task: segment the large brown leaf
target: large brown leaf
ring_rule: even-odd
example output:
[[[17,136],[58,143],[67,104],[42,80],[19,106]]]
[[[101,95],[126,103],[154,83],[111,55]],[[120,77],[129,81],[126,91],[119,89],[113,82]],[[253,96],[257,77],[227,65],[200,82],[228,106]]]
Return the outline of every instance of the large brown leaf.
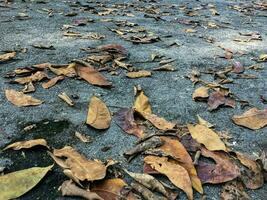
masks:
[[[102,163],[99,161],[89,160],[85,157],[77,152],[76,150],[69,146],[65,146],[64,148],[60,149],[55,149],[53,152],[53,159],[54,157],[57,159],[54,159],[58,165],[59,164],[64,170],[68,168],[71,172],[73,177],[74,177],[81,181],[87,180],[90,181],[99,180],[103,179],[106,175],[106,166]],[[66,160],[60,159],[61,158],[66,158]]]
[[[201,154],[205,157],[212,158],[216,163],[217,164],[212,164],[204,162],[199,161],[197,168],[198,175],[202,182],[203,183],[211,183],[216,184],[226,182],[234,179],[239,176],[240,176],[240,171],[238,167],[233,163],[225,152],[212,152],[206,149],[207,148],[202,148],[201,150]]]
[[[254,108],[250,109],[241,115],[234,115],[232,119],[233,120],[235,124],[249,128],[254,130],[262,128],[266,126],[267,124],[267,109],[261,110],[256,109],[258,108]]]
[[[117,125],[123,129],[126,133],[134,135],[138,137],[142,137],[144,136],[144,132],[143,131],[137,124],[134,119],[133,109],[129,108],[123,108],[116,112],[114,118]]]
[[[105,87],[110,87],[112,84],[99,72],[92,66],[89,65],[85,66],[80,65],[82,64],[77,64],[76,62],[75,67],[76,71],[78,76],[79,76],[85,80],[89,83],[93,85],[95,85]]]
[[[20,84],[25,84],[27,83],[40,81],[44,79],[45,78],[47,78],[47,74],[43,72],[39,71],[30,76],[19,78],[15,79],[15,83],[16,82]]]
[[[100,182],[96,183],[92,186],[91,191],[96,193],[101,197],[106,200],[106,199],[111,200],[117,200],[121,198],[123,199],[130,200],[137,200],[137,199],[133,194],[131,191],[126,197],[123,194],[124,187],[128,186],[127,185],[122,179],[116,178],[112,178],[114,179],[107,179]]]
[[[168,137],[160,137],[162,141],[164,141],[163,145],[157,148],[158,149],[175,159],[180,165],[186,169],[190,177],[192,184],[193,188],[197,190],[199,193],[203,193],[203,190],[200,179],[198,178],[197,173],[192,160],[190,156],[184,146],[180,143],[178,139],[172,139]]]
[[[13,104],[19,107],[30,106],[36,106],[42,104],[42,101],[32,97],[28,95],[26,95],[22,92],[19,92],[15,90],[11,89],[10,90],[6,90],[5,93],[7,100],[11,102]]]
[[[12,148],[14,150],[26,149],[36,146],[40,146],[38,145],[43,146],[49,148],[45,139],[33,139],[35,140],[22,141],[13,143],[4,148],[4,150]]]
[[[87,119],[86,123],[91,126],[97,129],[105,129],[109,128],[111,120],[111,116],[109,111],[107,107],[104,102],[97,97],[93,96],[90,101],[88,112]]]
[[[211,110],[211,111],[216,109],[220,106],[222,105],[227,106],[234,108],[235,106],[235,102],[234,100],[229,98],[225,96],[223,92],[219,91],[216,91],[214,92],[209,95],[208,102],[209,110]]]
[[[189,124],[188,127],[190,133],[192,137],[193,138],[198,142],[202,144],[208,149],[212,151],[219,150],[221,150],[226,151],[226,147],[224,143],[223,143],[218,135],[213,130],[209,128],[204,125],[200,125],[200,124],[195,125]]]
[[[191,183],[190,178],[187,171],[183,167],[176,163],[169,161],[167,157],[150,156],[146,156],[144,159],[145,163],[149,164],[152,168],[163,174],[167,176],[172,183],[177,187],[183,190],[186,194],[189,200],[193,200],[193,192]]]

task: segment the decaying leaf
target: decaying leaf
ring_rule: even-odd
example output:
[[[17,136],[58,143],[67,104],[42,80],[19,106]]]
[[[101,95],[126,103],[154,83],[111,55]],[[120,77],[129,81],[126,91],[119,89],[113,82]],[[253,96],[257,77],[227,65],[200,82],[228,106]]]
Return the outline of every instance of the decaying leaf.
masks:
[[[35,167],[22,170],[10,173],[0,176],[0,181],[1,195],[0,199],[4,200],[13,199],[17,198],[24,194],[30,190],[36,185],[40,182],[40,181],[47,173],[53,166],[54,165],[51,165],[47,167]]]
[[[12,52],[8,53],[2,54],[0,56],[0,63],[3,62],[13,59],[16,55],[16,52]]]
[[[183,167],[176,163],[171,163],[173,162],[169,161],[167,157],[147,156],[144,158],[144,162],[148,164],[154,169],[163,174],[167,176],[172,183],[177,187],[181,189],[186,193],[189,200],[193,200],[193,192],[191,182],[188,173]]]
[[[70,63],[69,65],[61,67],[55,67],[49,66],[49,69],[55,74],[59,76],[62,75],[69,77],[75,77],[76,75],[75,67],[75,63]]]
[[[250,198],[248,194],[245,191],[244,187],[241,182],[236,181],[233,181],[226,183],[223,187],[220,195],[221,199],[222,200],[238,200],[236,199],[245,200],[250,200]]]
[[[26,84],[25,85],[22,91],[24,93],[28,93],[36,91],[35,90],[35,88],[32,82],[30,82]]]
[[[256,130],[265,127],[267,124],[267,109],[261,110],[256,109],[258,108],[253,108],[248,110],[241,115],[234,115],[232,118],[235,124],[246,127],[250,129]]]
[[[193,138],[198,142],[202,144],[208,149],[212,151],[221,150],[226,151],[226,147],[224,143],[221,140],[217,133],[215,132],[211,129],[204,125],[200,125],[200,124],[195,125],[189,124],[188,127],[190,133],[192,137]]]
[[[5,93],[7,100],[11,102],[13,104],[19,107],[30,106],[35,106],[39,105],[43,103],[42,101],[32,97],[28,95],[26,95],[22,92],[19,92],[15,90],[11,89],[9,91],[9,89],[5,91]]]
[[[114,54],[114,53],[116,54],[120,54],[126,56],[127,56],[128,52],[127,51],[123,46],[116,44],[107,44],[109,45],[105,45],[97,47],[97,49],[102,50],[100,51],[104,51]]]
[[[3,150],[11,149],[15,150],[26,149],[31,148],[35,146],[43,146],[49,149],[49,148],[45,139],[33,139],[35,140],[22,141],[13,143],[4,148]]]
[[[41,70],[51,67],[53,65],[50,63],[42,63],[38,64],[32,65],[33,67]]]
[[[144,136],[144,132],[143,131],[137,124],[134,119],[134,116],[133,109],[129,108],[131,109],[125,108],[123,108],[116,112],[114,118],[117,125],[128,134],[132,134],[138,137],[142,137]]]
[[[133,72],[129,72],[125,75],[129,78],[137,78],[146,77],[150,77],[152,73],[150,71],[144,70],[139,70],[141,71]]]
[[[137,112],[141,113],[145,113],[152,114],[152,112],[151,105],[150,105],[148,97],[146,96],[142,90],[137,94],[134,104],[134,107],[133,107]]]
[[[107,79],[99,72],[92,66],[83,62],[78,62],[80,63],[75,63],[75,68],[78,76],[79,76],[85,80],[89,83],[93,85],[95,85],[105,87],[109,87],[112,85],[111,82],[107,81]],[[86,66],[81,65],[83,64],[86,64]]]
[[[85,143],[87,143],[91,141],[90,136],[86,135],[76,131],[75,134],[76,137],[81,141]]]
[[[239,176],[240,176],[240,171],[238,167],[233,163],[225,152],[212,152],[204,148],[201,149],[201,154],[205,157],[212,158],[216,163],[217,164],[212,164],[200,161],[198,162],[197,169],[198,175],[202,182],[203,183],[209,183],[216,184],[226,182],[234,179]]]
[[[59,94],[58,93],[58,97],[67,103],[68,105],[72,106],[75,104],[73,102],[68,95],[64,92],[63,92]]]
[[[249,158],[243,154],[236,152],[236,155],[238,159],[246,168],[246,169],[241,170],[241,179],[246,187],[250,189],[257,189],[263,186],[264,182],[264,178],[263,175],[262,170],[258,163]]]
[[[21,84],[25,84],[27,83],[40,81],[46,78],[47,78],[47,74],[43,72],[39,71],[30,76],[19,78],[15,79],[14,81],[17,83]]]
[[[216,109],[220,106],[222,105],[227,106],[234,108],[235,106],[235,102],[234,100],[227,97],[226,97],[224,93],[220,91],[216,91],[214,92],[209,95],[208,102],[209,110],[211,111]]]
[[[54,84],[55,86],[57,82],[64,79],[64,76],[57,76],[51,79],[45,83],[42,84],[42,87],[45,89],[47,89],[54,86]]]
[[[203,193],[203,190],[200,179],[198,178],[197,173],[192,160],[190,156],[184,146],[180,143],[178,139],[172,139],[168,137],[164,136],[161,137],[161,140],[165,142],[164,143],[163,145],[157,148],[158,149],[165,153],[167,155],[171,157],[176,160],[179,164],[180,165],[186,169],[190,177],[192,184],[193,188],[197,190],[199,193]]]
[[[194,100],[198,100],[205,99],[209,97],[209,93],[207,92],[209,92],[209,88],[204,86],[200,86],[202,87],[197,88],[194,92],[192,96],[192,97]]]
[[[96,193],[101,197],[104,199],[113,200],[123,199],[132,200],[138,200],[132,192],[126,193],[128,194],[123,194],[123,191],[124,189],[127,185],[122,179],[118,178],[114,178],[112,179],[107,179],[97,183],[94,183],[91,189],[91,191]]]
[[[105,200],[96,194],[96,193],[88,191],[77,186],[70,180],[67,181],[64,181],[60,188],[61,191],[63,196],[76,196],[81,197],[88,200]]]
[[[82,155],[77,152],[76,150],[69,146],[65,146],[64,148],[60,149],[56,149],[53,151],[53,155],[52,157],[58,165],[64,169],[69,169],[74,177],[81,181],[87,180],[90,181],[99,180],[103,179],[106,175],[106,167],[102,162],[98,161],[89,160]],[[62,157],[67,159],[64,159],[66,160],[60,159]]]
[[[109,128],[111,121],[111,116],[109,110],[103,101],[98,98],[99,97],[93,96],[90,101],[88,110],[87,119],[86,123],[91,126],[97,129],[105,129]]]

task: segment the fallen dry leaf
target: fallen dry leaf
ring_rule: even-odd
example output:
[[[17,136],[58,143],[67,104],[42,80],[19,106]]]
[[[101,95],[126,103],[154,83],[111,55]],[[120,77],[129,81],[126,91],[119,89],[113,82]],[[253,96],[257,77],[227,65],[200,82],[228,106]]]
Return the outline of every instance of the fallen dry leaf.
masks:
[[[64,78],[64,76],[57,76],[51,79],[45,83],[42,84],[42,87],[45,89],[47,89],[54,86],[54,84],[55,86],[57,82],[63,80]]]
[[[205,99],[209,97],[209,93],[207,92],[209,92],[209,88],[204,86],[202,86],[198,88],[193,92],[192,98],[195,100],[200,100]]]
[[[65,170],[65,169],[69,169],[74,177],[81,181],[87,180],[90,181],[99,180],[103,179],[106,175],[106,166],[99,161],[88,160],[87,158],[77,152],[76,150],[69,146],[65,146],[64,148],[60,149],[54,149],[52,158],[57,158],[55,159],[54,159],[57,164]],[[67,159],[64,159],[66,160],[60,159],[62,157]]]
[[[109,128],[111,121],[111,116],[109,110],[103,101],[98,98],[99,97],[93,96],[90,101],[88,110],[87,119],[86,123],[91,126],[97,129],[105,129]]]
[[[232,181],[227,183],[223,186],[220,196],[221,200],[238,200],[236,199],[245,200],[250,200],[250,198],[248,194],[245,191],[244,187],[241,182],[236,181]]]
[[[224,96],[226,95],[223,92],[219,91],[214,91],[216,92],[212,92],[209,96],[208,101],[209,110],[211,111],[216,109],[220,106],[222,105],[227,106],[234,108],[235,106],[235,102],[234,100]]]
[[[13,59],[16,55],[16,52],[12,52],[8,53],[2,54],[0,56],[0,63],[3,62]]]
[[[181,166],[176,163],[169,161],[167,157],[149,156],[144,157],[144,162],[148,164],[154,169],[163,174],[167,176],[170,181],[177,187],[183,190],[186,194],[189,200],[193,200],[193,192],[191,183],[190,178],[187,171]]]
[[[40,81],[46,78],[47,78],[47,74],[43,72],[39,71],[30,76],[19,78],[15,79],[14,81],[17,83],[21,84],[25,84],[27,83]]]
[[[66,181],[64,181],[60,187],[60,189],[62,193],[63,196],[76,196],[81,197],[88,200],[105,200],[96,194],[96,193],[88,191],[77,186],[70,180]]]
[[[32,65],[33,67],[41,70],[46,69],[52,66],[52,64],[50,63],[42,63],[38,64]]]
[[[32,97],[28,95],[26,95],[22,92],[19,92],[15,90],[12,89],[8,90],[10,89],[6,90],[5,89],[5,94],[8,101],[9,101],[13,104],[19,107],[30,106],[35,106],[39,105],[43,103],[42,101]]]
[[[120,54],[126,56],[127,56],[128,52],[127,51],[123,46],[116,44],[107,44],[109,45],[105,45],[97,47],[97,49],[102,50],[100,51],[104,51],[114,54],[114,53],[116,54]]]
[[[35,90],[35,88],[32,82],[30,82],[25,85],[23,90],[21,91],[24,93],[28,93],[36,91]]]
[[[221,140],[217,133],[215,132],[211,129],[204,125],[200,125],[200,124],[195,125],[189,124],[188,127],[190,133],[192,137],[193,138],[198,142],[202,144],[208,149],[212,151],[221,150],[226,151],[226,147],[224,143]]]
[[[129,72],[125,75],[129,78],[140,78],[145,77],[149,77],[153,74],[149,71],[145,70],[139,70],[141,71],[133,72]]]
[[[67,103],[68,105],[72,106],[75,104],[73,102],[68,95],[64,92],[63,92],[59,94],[58,93],[58,97]]]
[[[75,134],[76,137],[81,141],[85,143],[87,143],[91,141],[90,136],[84,134],[80,134],[82,133],[76,131]]]
[[[235,124],[246,127],[250,129],[256,130],[265,127],[267,124],[267,109],[261,110],[256,109],[258,108],[252,108],[250,109],[242,114],[243,115],[234,115],[232,118]]]
[[[35,167],[22,170],[10,173],[0,176],[0,181],[1,195],[0,199],[5,200],[18,198],[30,190],[38,184],[41,180],[53,166],[54,165],[51,165],[47,167]]]
[[[45,139],[33,139],[35,140],[22,141],[13,143],[5,147],[3,150],[6,150],[12,148],[14,150],[26,149],[31,148],[35,146],[43,146],[48,148],[49,150],[49,145],[48,147],[47,143]]]
[[[49,69],[55,74],[59,76],[62,75],[69,77],[74,77],[76,76],[75,65],[77,64],[73,63],[70,63],[69,65],[61,67],[55,67],[49,66]]]
[[[151,105],[150,105],[148,97],[146,96],[142,90],[137,93],[133,108],[138,112],[141,113],[145,113],[152,114],[152,112]]]
[[[133,109],[129,108],[123,108],[119,110],[119,111],[115,113],[114,118],[117,125],[124,131],[129,134],[130,134],[134,135],[138,137],[143,137],[144,135],[144,134],[143,130],[139,127],[137,123],[135,122],[134,117]]]
[[[209,183],[216,184],[226,182],[234,179],[239,176],[240,176],[240,171],[238,167],[232,162],[226,152],[212,152],[202,147],[201,151],[201,155],[205,157],[212,158],[216,163],[217,164],[213,164],[205,162],[199,161],[197,167],[196,166],[198,174],[198,175],[204,185],[204,183]]]

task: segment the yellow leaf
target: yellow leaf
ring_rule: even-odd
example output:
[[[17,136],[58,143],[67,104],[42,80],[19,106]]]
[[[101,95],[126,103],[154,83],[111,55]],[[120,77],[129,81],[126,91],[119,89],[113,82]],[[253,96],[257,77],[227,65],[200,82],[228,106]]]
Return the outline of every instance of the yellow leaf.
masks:
[[[208,90],[209,92],[209,88],[204,86],[200,86],[202,87],[197,88],[194,92],[192,96],[192,97],[194,100],[207,98],[209,97]]]
[[[235,124],[249,128],[254,130],[262,128],[266,126],[267,124],[267,109],[261,110],[256,109],[258,108],[253,108],[240,115],[234,115],[232,119],[233,120]]]
[[[76,76],[75,65],[75,63],[71,63],[66,67],[57,67],[59,68],[49,66],[49,68],[54,74],[59,75],[63,75],[68,77],[72,77]]]
[[[0,55],[0,62],[4,62],[12,59],[16,56],[16,52],[10,52],[12,53],[8,53]]]
[[[4,148],[4,150],[12,148],[14,150],[26,149],[39,145],[49,148],[45,139],[36,139],[34,140],[22,141],[13,143]]]
[[[7,100],[11,102],[13,104],[19,107],[30,106],[34,106],[42,104],[42,101],[39,100],[32,97],[28,95],[26,95],[22,92],[19,92],[15,90],[11,89],[10,90],[6,90],[5,93]]]
[[[174,128],[175,124],[175,123],[170,122],[166,120],[163,118],[156,116],[158,115],[145,113],[140,113],[144,118],[150,122],[157,128],[161,130],[169,130]]]
[[[215,132],[211,129],[204,125],[197,124],[196,126],[189,124],[188,127],[190,133],[193,138],[198,142],[204,145],[208,150],[212,151],[221,150],[226,151],[226,147],[224,143],[221,140],[217,133]]]
[[[149,164],[152,168],[161,173],[167,176],[170,181],[177,187],[181,189],[186,193],[189,200],[193,200],[193,192],[191,183],[190,178],[187,171],[181,166],[175,163],[170,162],[167,157],[149,156],[148,156],[144,158],[145,163]]]
[[[89,106],[88,112],[87,119],[86,123],[91,126],[97,129],[105,129],[109,128],[111,120],[111,116],[109,111],[107,107],[104,102],[95,96],[94,95],[91,99]]]
[[[0,185],[1,191],[0,200],[4,200],[13,199],[17,198],[24,194],[33,188],[46,174],[53,166],[54,165],[51,165],[47,167],[35,167],[18,171],[14,172],[1,176],[0,177]]]
[[[143,91],[140,91],[137,95],[136,99],[134,103],[134,108],[137,112],[142,113],[152,114],[152,112],[151,105],[150,105],[148,97],[145,95]]]

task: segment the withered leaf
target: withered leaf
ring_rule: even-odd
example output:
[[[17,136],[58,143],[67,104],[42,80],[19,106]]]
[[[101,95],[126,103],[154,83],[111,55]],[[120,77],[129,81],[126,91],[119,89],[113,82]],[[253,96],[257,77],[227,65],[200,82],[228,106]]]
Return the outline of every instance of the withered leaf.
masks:
[[[99,50],[104,51],[115,54],[117,54],[115,53],[120,54],[126,56],[127,56],[128,53],[126,49],[122,46],[118,44],[107,44],[109,45],[105,45],[97,47]]]
[[[200,86],[202,87],[197,88],[194,92],[192,96],[192,97],[194,100],[198,100],[205,99],[209,97],[209,93],[207,92],[209,92],[209,88],[204,86]]]
[[[257,189],[263,186],[264,182],[264,178],[261,167],[260,167],[258,163],[249,158],[243,154],[236,152],[237,159],[247,168],[241,171],[241,179],[246,187],[250,189]]]
[[[0,63],[3,62],[13,59],[16,55],[16,52],[12,52],[8,53],[2,54],[0,56]]]
[[[68,105],[72,106],[75,104],[73,102],[68,95],[64,92],[63,92],[59,94],[58,93],[58,97],[68,104]]]
[[[60,188],[61,191],[63,196],[76,196],[81,197],[88,200],[105,200],[96,194],[96,193],[88,191],[89,190],[81,189],[81,188],[77,186],[70,180],[63,182]]]
[[[139,137],[143,137],[144,135],[144,134],[143,130],[139,127],[137,123],[135,122],[134,117],[133,109],[129,108],[123,108],[116,112],[114,117],[116,124],[126,132],[126,133],[135,135],[135,136]]]
[[[223,187],[220,195],[221,199],[222,200],[234,200],[238,199],[243,200],[250,200],[250,198],[248,194],[245,191],[244,187],[241,182],[235,181],[230,181],[232,182],[227,182]]]
[[[30,106],[35,106],[39,105],[43,103],[42,101],[32,97],[28,95],[26,95],[22,92],[19,92],[15,90],[11,89],[9,91],[9,89],[5,91],[5,93],[7,100],[11,102],[13,104],[19,107]]]
[[[235,106],[235,102],[234,100],[227,97],[225,97],[224,93],[220,91],[216,91],[214,92],[209,95],[208,102],[209,110],[211,110],[211,111],[216,109],[220,106],[222,105],[227,106],[234,108]]]
[[[85,143],[87,143],[91,141],[90,136],[86,135],[76,131],[75,134],[76,137],[81,141]]]
[[[67,66],[59,67],[55,67],[49,66],[49,69],[55,74],[59,76],[62,75],[69,77],[73,77],[77,75],[76,74],[75,68],[76,64],[75,63],[71,63]]]
[[[134,107],[133,107],[137,112],[141,113],[145,113],[152,114],[152,112],[151,105],[150,105],[148,97],[146,96],[142,90],[137,94],[134,104]]]
[[[150,71],[144,70],[139,70],[141,71],[133,72],[129,72],[125,75],[129,78],[139,78],[146,77],[150,77],[152,73]]]
[[[54,84],[55,86],[57,82],[64,79],[64,76],[57,76],[51,79],[45,83],[42,84],[42,87],[45,89],[47,89],[54,86]]]
[[[25,85],[23,90],[21,91],[24,93],[28,93],[36,91],[35,90],[35,88],[32,82],[30,82]]]
[[[107,81],[107,79],[99,72],[95,69],[94,68],[94,67],[89,65],[85,66],[85,67],[80,64],[77,64],[76,62],[75,67],[76,71],[78,76],[79,76],[85,80],[89,83],[93,85],[95,85],[105,87],[110,87],[112,85],[111,82]]]
[[[60,160],[61,160],[61,163],[58,163],[56,159],[55,162],[65,169],[65,168],[69,169],[72,173],[74,177],[81,181],[87,180],[90,181],[99,180],[103,179],[106,175],[106,167],[102,162],[98,161],[89,160],[82,155],[77,152],[76,150],[69,146],[65,146],[64,148],[60,149],[55,149],[53,152],[53,156],[54,156]],[[67,159],[65,160],[59,159],[63,157]]]
[[[88,110],[87,119],[86,123],[91,126],[97,129],[105,129],[109,128],[111,121],[111,116],[109,110],[103,101],[98,98],[99,97],[93,96],[90,101]]]
[[[175,71],[176,69],[170,64],[166,64],[155,68],[153,68],[153,71]]]
[[[137,198],[132,194],[134,193],[130,192],[127,194],[123,195],[123,190],[127,185],[122,179],[116,178],[112,178],[114,179],[107,179],[97,183],[94,183],[91,189],[91,191],[96,193],[101,197],[104,199],[112,200],[116,200],[122,198],[129,200],[137,200]]]
[[[202,182],[203,183],[211,183],[216,184],[226,182],[234,179],[239,176],[240,176],[240,171],[238,167],[233,163],[225,152],[212,152],[204,148],[201,149],[201,154],[205,157],[211,158],[217,163],[215,164],[217,165],[199,161],[197,168],[198,175]]]
[[[258,108],[252,108],[248,110],[241,115],[234,115],[232,118],[235,124],[246,127],[250,129],[256,130],[265,127],[267,124],[267,109],[261,110],[256,109]]]
[[[53,65],[50,63],[42,63],[38,64],[32,65],[34,67],[41,70],[51,67]]]
[[[144,162],[148,164],[154,169],[155,169],[159,172],[167,176],[172,183],[177,187],[183,190],[186,194],[189,200],[193,200],[193,192],[191,182],[188,173],[183,167],[176,163],[174,163],[168,160],[168,158],[164,157],[151,156],[147,156],[144,158]]]
[[[47,78],[47,74],[43,72],[39,71],[30,76],[19,78],[15,79],[14,81],[20,84],[25,84],[30,82],[34,82],[44,80],[42,79]]]
[[[13,143],[5,147],[3,150],[12,149],[14,150],[27,149],[37,146],[43,146],[49,149],[49,145],[48,147],[47,142],[45,139],[33,139],[35,140],[22,141]]]
[[[190,177],[192,184],[193,188],[197,190],[199,193],[203,193],[203,190],[200,179],[198,178],[197,173],[192,160],[190,156],[185,148],[182,143],[180,143],[178,139],[172,139],[168,137],[164,136],[160,137],[164,142],[165,143],[161,146],[156,149],[158,149],[162,151],[166,154],[170,156],[178,162],[179,164],[180,165],[186,169]]]
[[[208,149],[212,151],[221,150],[226,151],[226,147],[224,143],[221,140],[217,133],[215,132],[211,129],[204,125],[200,125],[200,124],[195,125],[189,124],[188,127],[190,133],[192,137],[193,138],[198,142],[202,144]]]

